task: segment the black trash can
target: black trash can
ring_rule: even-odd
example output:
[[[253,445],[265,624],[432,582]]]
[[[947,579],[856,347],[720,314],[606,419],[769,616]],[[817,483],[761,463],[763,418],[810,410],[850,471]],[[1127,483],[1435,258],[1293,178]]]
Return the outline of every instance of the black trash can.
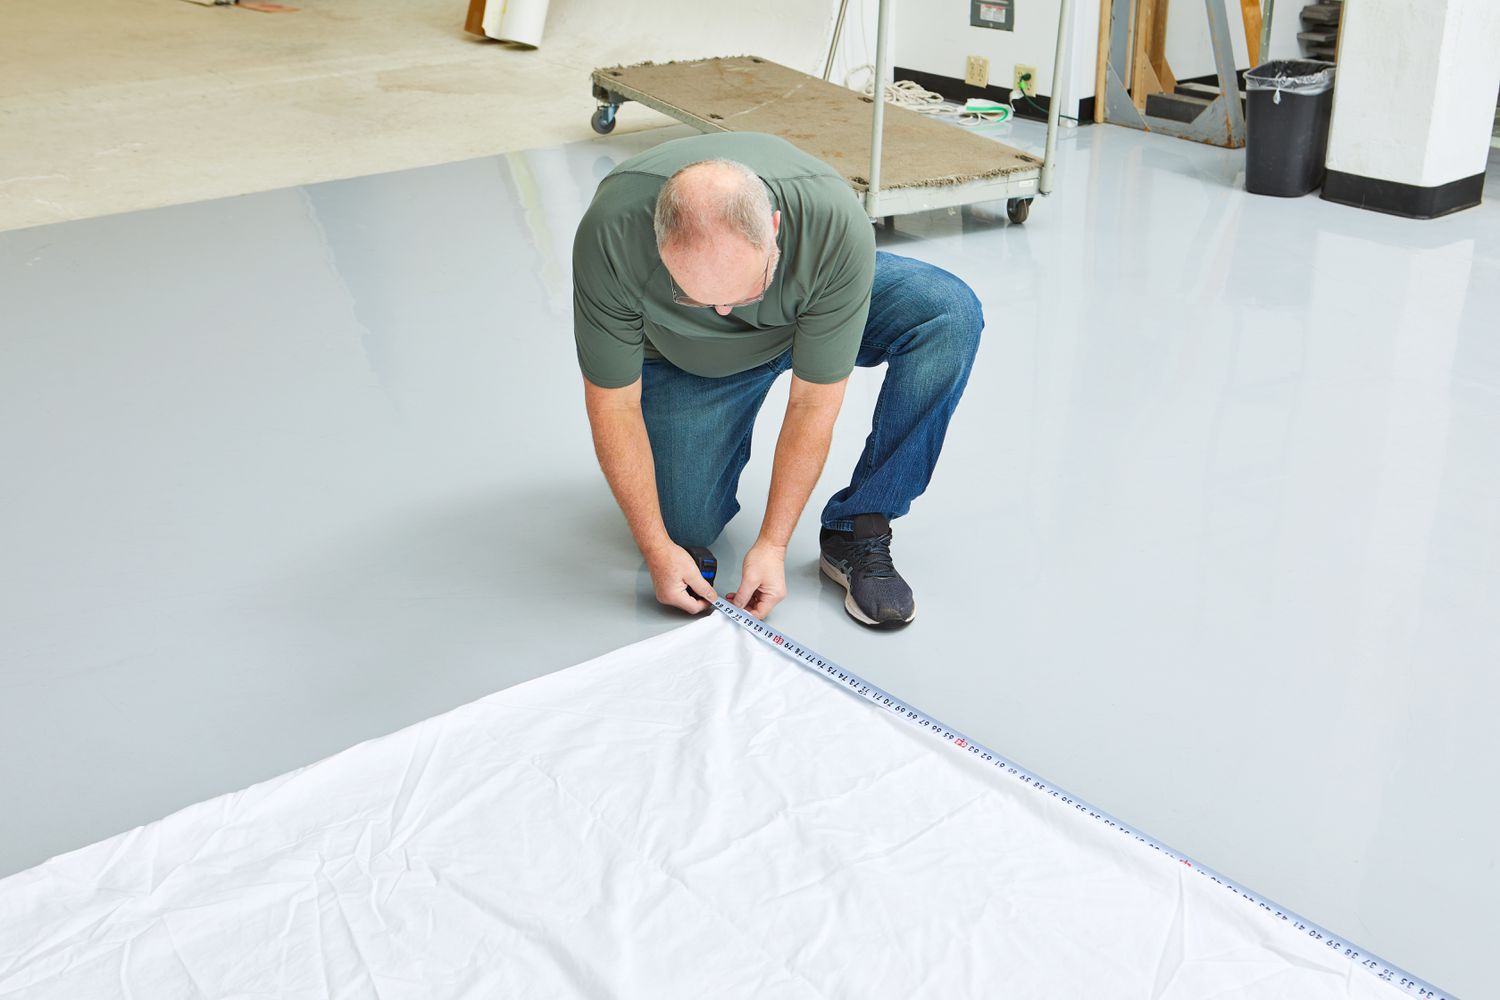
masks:
[[[1246,190],[1253,193],[1284,197],[1299,197],[1318,189],[1323,179],[1333,92],[1334,64],[1309,60],[1274,60],[1246,73],[1247,103]]]

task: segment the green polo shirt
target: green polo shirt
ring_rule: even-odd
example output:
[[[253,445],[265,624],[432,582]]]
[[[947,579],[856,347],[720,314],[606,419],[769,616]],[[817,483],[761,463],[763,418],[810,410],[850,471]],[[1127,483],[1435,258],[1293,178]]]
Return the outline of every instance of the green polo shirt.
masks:
[[[793,370],[803,380],[827,384],[845,379],[853,369],[869,307],[875,260],[874,236],[860,201],[843,178],[825,164],[776,136],[752,133],[716,133],[669,141],[621,163],[601,182],[577,232],[573,249],[575,339],[580,368],[587,380],[604,389],[628,386],[639,377],[644,358],[662,358],[687,371],[704,377],[723,377],[755,368],[791,349]],[[667,178],[688,164],[714,157],[738,161],[758,173],[769,190],[773,207],[782,213],[778,242],[782,254],[764,299],[720,316],[712,309],[680,306],[672,300],[670,278],[658,255],[652,226],[656,196]]]

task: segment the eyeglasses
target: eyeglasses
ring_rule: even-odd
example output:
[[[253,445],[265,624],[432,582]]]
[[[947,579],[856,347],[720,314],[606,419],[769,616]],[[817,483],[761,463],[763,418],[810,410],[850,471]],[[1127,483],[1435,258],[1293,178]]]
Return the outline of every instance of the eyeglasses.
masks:
[[[761,292],[753,297],[739,302],[726,304],[714,304],[698,302],[685,294],[676,284],[669,271],[668,276],[673,302],[682,306],[694,308],[738,308],[754,304],[764,299],[769,289],[774,269],[779,262],[780,251],[778,247],[768,259]]]

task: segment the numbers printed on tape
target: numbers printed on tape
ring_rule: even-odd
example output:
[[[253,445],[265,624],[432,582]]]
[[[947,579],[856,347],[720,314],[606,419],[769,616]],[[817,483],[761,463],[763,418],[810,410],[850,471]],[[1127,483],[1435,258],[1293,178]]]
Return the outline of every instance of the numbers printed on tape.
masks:
[[[1172,860],[1181,863],[1275,919],[1308,936],[1412,996],[1429,1000],[1457,1000],[1407,972],[1359,949],[1330,932],[1221,875],[1041,779],[841,667],[797,643],[722,598],[713,603],[716,609],[751,633],[868,702],[907,721],[1033,789]]]

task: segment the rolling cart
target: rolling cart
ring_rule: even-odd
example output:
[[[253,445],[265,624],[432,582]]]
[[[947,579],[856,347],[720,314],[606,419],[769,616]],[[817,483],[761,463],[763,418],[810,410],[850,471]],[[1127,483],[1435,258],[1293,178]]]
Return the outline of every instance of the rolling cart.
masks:
[[[702,131],[755,131],[778,135],[837,169],[861,196],[871,219],[1002,199],[1013,224],[1026,221],[1034,196],[1050,194],[1060,101],[1049,101],[1045,151],[1042,159],[955,126],[864,95],[753,55],[660,64],[646,63],[597,69],[592,74],[593,93],[599,103],[590,124],[600,135],[613,131],[621,104],[633,100]],[[875,81],[883,81],[887,70],[888,0],[880,0]],[[1061,0],[1053,79],[1065,79],[1064,46],[1070,0]]]

